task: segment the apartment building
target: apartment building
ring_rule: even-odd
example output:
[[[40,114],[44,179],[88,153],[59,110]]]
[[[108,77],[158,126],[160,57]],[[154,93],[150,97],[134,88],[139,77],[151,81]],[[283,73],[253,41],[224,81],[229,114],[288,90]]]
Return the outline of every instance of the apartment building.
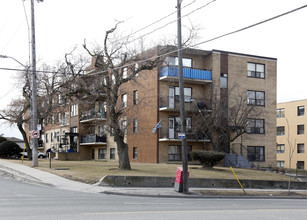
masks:
[[[305,111],[305,106],[307,106],[307,100],[301,100],[299,101],[294,101],[282,103],[277,104],[277,123],[276,136],[277,142],[276,151],[277,157],[276,155],[277,162],[276,166],[278,167],[296,169],[306,169],[307,159],[307,154],[305,151],[305,144],[307,144],[307,137],[305,133],[305,126],[307,123],[307,119]]]
[[[276,70],[277,60],[273,58],[250,55],[217,50],[208,51],[195,49],[185,49],[183,53],[184,97],[185,102],[187,131],[186,135],[188,151],[196,150],[213,149],[210,141],[195,126],[198,119],[196,114],[212,114],[212,97],[213,93],[217,95],[218,99],[223,105],[227,112],[231,111],[231,106],[236,105],[238,99],[244,98],[247,105],[257,109],[257,117],[248,119],[248,126],[247,133],[238,138],[226,147],[225,152],[234,152],[242,155],[255,165],[265,167],[276,165],[276,139],[275,135],[276,121],[275,117],[276,107]],[[126,135],[125,139],[128,144],[130,161],[137,162],[159,163],[180,161],[182,157],[181,152],[179,98],[178,61],[176,51],[164,57],[164,61],[160,66],[153,69],[140,72],[135,79],[124,85],[120,91],[122,109],[129,109],[122,119],[122,125],[125,129]],[[84,160],[88,159],[117,161],[117,149],[112,136],[112,128],[109,128],[109,120],[106,105],[106,95],[102,92],[100,98],[93,105],[66,103],[66,108],[57,114],[54,124],[45,126],[43,134],[45,146],[45,150],[53,147],[57,149],[61,146],[61,152],[57,153],[59,159],[75,159]],[[173,48],[158,46],[153,55],[162,55]],[[153,134],[153,127],[160,121],[161,127]],[[240,96],[229,96],[230,91],[235,89]],[[123,74],[130,74],[123,68]],[[66,123],[60,123],[65,117]]]

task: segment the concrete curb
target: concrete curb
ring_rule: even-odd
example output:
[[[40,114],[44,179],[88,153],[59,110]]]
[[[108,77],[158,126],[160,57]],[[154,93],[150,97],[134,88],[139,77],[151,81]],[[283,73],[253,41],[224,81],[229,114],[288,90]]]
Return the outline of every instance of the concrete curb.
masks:
[[[45,186],[54,187],[54,185],[47,183],[45,183],[40,180],[36,178],[26,174],[18,171],[14,169],[3,166],[0,165],[0,172],[1,172],[5,175],[17,180],[20,181],[26,182],[39,185]]]

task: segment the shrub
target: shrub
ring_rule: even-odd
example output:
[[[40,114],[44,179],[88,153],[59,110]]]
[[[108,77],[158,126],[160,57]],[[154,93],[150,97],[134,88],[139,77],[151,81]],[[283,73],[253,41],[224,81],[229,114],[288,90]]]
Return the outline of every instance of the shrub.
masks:
[[[21,149],[15,142],[9,141],[5,141],[0,144],[0,157],[2,158],[6,158],[11,157],[15,155],[19,155],[21,151]]]
[[[225,155],[223,152],[209,151],[192,151],[190,154],[192,160],[197,161],[198,161],[205,167],[212,167],[218,163],[220,161],[224,159]]]

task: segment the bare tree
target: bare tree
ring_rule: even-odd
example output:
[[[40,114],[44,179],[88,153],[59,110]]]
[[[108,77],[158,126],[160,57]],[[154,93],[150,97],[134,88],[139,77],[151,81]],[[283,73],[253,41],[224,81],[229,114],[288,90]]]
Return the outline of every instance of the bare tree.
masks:
[[[221,94],[219,94],[215,91],[212,92],[210,99],[210,104],[208,108],[203,110],[199,108],[199,112],[195,115],[197,123],[196,125],[198,133],[200,131],[205,138],[210,140],[214,151],[229,151],[229,144],[248,131],[249,127],[251,126],[249,123],[249,118],[257,118],[260,114],[255,105],[248,105],[246,95],[242,94],[237,86],[232,91],[228,91],[228,100],[235,100],[227,104],[223,98],[221,98]]]
[[[94,103],[104,92],[109,121],[109,130],[112,131],[117,148],[119,161],[119,169],[126,170],[130,170],[131,168],[128,153],[128,145],[125,141],[125,136],[127,132],[127,117],[133,111],[133,107],[122,106],[122,96],[125,92],[125,86],[130,82],[136,82],[136,78],[141,71],[144,76],[144,71],[153,69],[159,65],[160,58],[149,58],[158,52],[155,50],[142,51],[144,45],[132,46],[128,42],[129,37],[118,39],[115,33],[120,22],[114,27],[106,32],[102,47],[95,50],[90,50],[87,46],[85,41],[83,45],[84,48],[94,61],[94,65],[89,67],[86,75],[78,74],[80,69],[75,66],[68,58],[70,54],[66,56],[67,65],[71,72],[72,79],[70,84],[75,86],[68,86],[67,94],[76,97],[84,103]],[[84,99],[85,94],[87,98]],[[124,120],[126,123],[122,123]]]

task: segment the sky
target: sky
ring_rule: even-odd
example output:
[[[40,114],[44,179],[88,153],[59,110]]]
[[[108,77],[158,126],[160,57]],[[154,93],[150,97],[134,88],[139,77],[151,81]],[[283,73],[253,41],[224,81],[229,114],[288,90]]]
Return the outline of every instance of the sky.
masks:
[[[38,67],[42,64],[54,65],[64,59],[64,55],[77,48],[78,53],[84,52],[81,46],[85,39],[89,46],[102,45],[105,32],[113,27],[117,21],[125,21],[118,27],[118,33],[124,36],[133,33],[132,39],[145,35],[142,39],[149,45],[158,43],[166,39],[174,39],[176,35],[176,4],[177,0],[157,0],[153,1],[135,0],[82,0],[45,0],[39,3],[35,1],[36,58]],[[197,48],[207,50],[215,49],[277,58],[277,103],[296,100],[307,99],[307,71],[305,62],[307,61],[307,7],[298,11],[255,27],[208,43],[200,44]],[[307,4],[307,0],[196,0],[182,0],[182,10],[183,36],[187,33],[187,27],[195,26],[199,29],[195,43],[202,42],[226,33],[248,26]],[[30,0],[0,0],[0,55],[6,55],[12,57],[26,66],[29,62],[29,29],[27,25],[31,26],[30,9]],[[12,99],[20,97],[21,92],[16,71],[3,70],[1,68],[22,69],[21,65],[12,59],[0,59],[0,109],[5,109]],[[16,128],[0,122],[0,135],[22,138],[20,134]],[[147,26],[145,30],[137,31]],[[162,18],[161,22],[155,22]]]

